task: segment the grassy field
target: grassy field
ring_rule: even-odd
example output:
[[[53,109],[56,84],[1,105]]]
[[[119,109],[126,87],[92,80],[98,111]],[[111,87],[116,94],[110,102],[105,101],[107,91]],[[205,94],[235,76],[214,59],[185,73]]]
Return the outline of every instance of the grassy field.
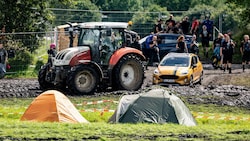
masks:
[[[110,112],[84,112],[84,110],[91,109],[115,109],[118,103],[109,102],[93,105],[83,105],[86,101],[111,100],[115,101],[119,100],[119,96],[115,96],[109,97],[106,96],[102,97],[69,97],[72,103],[76,104],[76,107],[85,118],[91,122],[90,124],[77,124],[55,123],[51,123],[47,122],[43,123],[31,122],[24,122],[19,120],[25,110],[34,98],[21,98],[17,99],[15,98],[1,99],[0,108],[0,140],[250,140],[250,124],[249,120],[226,119],[227,120],[215,119],[211,119],[205,116],[211,116],[216,115],[232,117],[236,116],[241,117],[249,118],[250,111],[246,109],[234,107],[210,105],[188,105],[188,106],[196,118],[198,126],[194,127],[189,127],[173,124],[165,124],[161,125],[157,124],[111,124],[107,123],[108,119],[114,113]],[[203,112],[203,118],[197,118]]]

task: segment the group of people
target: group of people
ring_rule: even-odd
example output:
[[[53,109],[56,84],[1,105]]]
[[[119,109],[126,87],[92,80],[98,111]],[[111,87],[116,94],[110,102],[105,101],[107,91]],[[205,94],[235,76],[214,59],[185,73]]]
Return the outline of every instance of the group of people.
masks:
[[[231,66],[233,58],[234,51],[235,45],[235,41],[234,43],[230,36],[231,35],[219,33],[217,38],[214,40],[213,45],[213,51],[214,55],[218,58],[216,59],[221,62],[221,67],[224,71],[227,70],[230,72],[228,73],[232,73]],[[244,35],[243,38],[244,38],[240,45],[240,50],[242,57],[242,69],[244,73],[246,64],[250,64],[250,42],[249,35]]]
[[[196,17],[193,17],[193,19],[191,23],[189,22],[189,18],[190,17],[186,16],[180,22],[176,22],[173,15],[170,15],[169,19],[167,19],[164,26],[163,21],[162,19],[158,19],[156,24],[154,26],[153,30],[154,34],[161,33],[171,33],[182,34],[186,34],[184,35],[190,34],[198,36],[199,34],[199,27],[201,26],[203,30],[203,26],[206,26],[207,31],[210,33],[212,33],[213,26],[213,22],[214,21],[210,20],[209,16],[206,16],[205,21],[204,19],[201,23]]]
[[[212,38],[213,23],[214,22],[208,18],[210,17],[206,17],[206,19],[201,23],[200,24],[199,20],[194,17],[191,25],[190,22],[189,24],[188,17],[185,17],[181,22],[177,22],[173,19],[173,15],[170,15],[170,17],[165,23],[165,28],[163,28],[163,20],[159,19],[157,24],[155,24],[154,29],[154,34],[156,35],[160,33],[171,33],[182,34],[178,37],[176,46],[177,52],[182,53],[186,52],[187,53],[194,53],[198,54],[198,46],[197,37],[200,37],[200,39],[202,46],[204,50],[204,55],[207,59],[208,57],[209,43]],[[225,34],[219,33],[217,38],[213,41],[213,54],[217,57],[220,62],[220,66],[224,71],[228,70],[229,73],[232,73],[232,68],[231,70],[233,56],[234,52],[235,44],[231,38],[231,34]],[[244,35],[244,40],[241,42],[240,51],[242,55],[242,67],[244,73],[246,66],[247,63],[250,64],[250,42],[249,35]],[[189,49],[187,46],[185,42],[185,36],[183,36],[187,34],[189,34],[193,35],[192,37],[192,41]],[[151,40],[153,41],[151,42],[155,52],[159,52],[159,48],[158,50],[155,44],[152,43],[156,41]],[[155,36],[153,40],[157,40],[157,36]],[[199,27],[202,27],[200,31],[199,32]]]
[[[182,34],[186,35],[191,34],[189,35],[194,35],[195,40],[199,37],[201,41],[203,49],[204,49],[204,57],[205,55],[207,59],[208,58],[208,54],[209,42],[212,38],[213,26],[213,22],[208,15],[204,18],[206,19],[201,22],[195,17],[193,17],[193,19],[191,23],[189,21],[189,17],[187,16],[184,17],[182,21],[178,22],[175,21],[173,15],[170,15],[169,20],[168,18],[165,22],[165,27],[162,19],[158,19],[157,24],[154,25],[154,29],[153,30],[154,34],[163,33],[167,33]],[[202,27],[201,28],[201,29],[198,28]]]

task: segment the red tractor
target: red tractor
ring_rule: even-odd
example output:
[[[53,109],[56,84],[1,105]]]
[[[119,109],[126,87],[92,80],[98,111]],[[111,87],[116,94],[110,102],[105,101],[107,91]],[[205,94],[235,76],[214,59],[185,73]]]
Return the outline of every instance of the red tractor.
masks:
[[[144,77],[144,68],[142,62],[145,58],[140,50],[130,47],[126,47],[132,44],[136,37],[136,33],[127,29],[128,23],[112,22],[90,22],[79,24],[78,46],[61,50],[53,59],[52,64],[44,64],[39,72],[38,80],[41,88],[44,89],[50,89],[56,87],[67,88],[74,94],[80,95],[91,94],[98,88],[102,89],[111,87],[114,89],[137,90],[141,87]]]

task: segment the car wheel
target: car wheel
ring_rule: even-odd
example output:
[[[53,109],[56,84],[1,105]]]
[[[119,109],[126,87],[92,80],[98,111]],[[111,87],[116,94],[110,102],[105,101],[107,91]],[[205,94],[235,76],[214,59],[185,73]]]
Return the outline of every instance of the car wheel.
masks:
[[[190,87],[194,87],[194,83],[193,76],[190,77],[189,85]]]
[[[202,71],[198,82],[201,86],[203,78],[203,73]]]

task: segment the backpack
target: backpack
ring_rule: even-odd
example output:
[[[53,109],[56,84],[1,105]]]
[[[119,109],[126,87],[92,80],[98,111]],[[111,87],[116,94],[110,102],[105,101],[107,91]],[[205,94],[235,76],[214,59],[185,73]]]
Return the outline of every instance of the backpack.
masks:
[[[244,43],[244,51],[250,52],[250,43],[248,42],[246,43]]]

